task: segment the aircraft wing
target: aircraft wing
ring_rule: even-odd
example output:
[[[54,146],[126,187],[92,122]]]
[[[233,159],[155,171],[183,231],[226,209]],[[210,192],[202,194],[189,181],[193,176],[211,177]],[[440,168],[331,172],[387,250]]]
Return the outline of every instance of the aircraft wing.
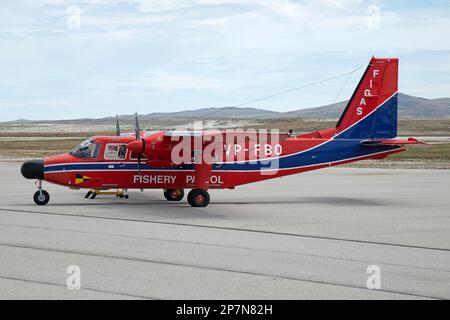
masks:
[[[216,131],[213,130],[209,131],[171,131],[165,132],[164,136],[164,140],[169,141],[179,141],[177,138],[186,137],[198,138],[203,137],[203,139],[207,139],[212,137],[216,137],[222,135],[223,141],[226,141],[227,135],[238,138],[241,137],[253,141],[260,141],[258,142],[270,141],[274,138],[278,137],[278,141],[284,141],[289,137],[289,133],[278,133],[278,134],[268,131],[266,134],[262,132],[242,131]]]

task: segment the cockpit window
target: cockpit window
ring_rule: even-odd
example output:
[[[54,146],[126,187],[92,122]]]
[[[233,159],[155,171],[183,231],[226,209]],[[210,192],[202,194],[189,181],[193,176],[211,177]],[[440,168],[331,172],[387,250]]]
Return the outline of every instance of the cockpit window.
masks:
[[[99,152],[100,146],[100,144],[96,144],[94,140],[87,139],[81,143],[71,151],[70,150],[70,155],[74,156],[74,157],[86,159],[93,158],[97,158]]]

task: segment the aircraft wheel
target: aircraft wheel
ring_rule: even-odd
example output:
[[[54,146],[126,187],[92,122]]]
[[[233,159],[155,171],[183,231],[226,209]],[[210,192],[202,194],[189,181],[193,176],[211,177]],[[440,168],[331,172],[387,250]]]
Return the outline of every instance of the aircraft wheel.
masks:
[[[209,204],[210,198],[210,196],[208,192],[204,190],[200,189],[193,189],[189,192],[188,197],[188,203],[193,207],[205,207]]]
[[[34,194],[33,198],[34,202],[38,205],[45,205],[49,202],[50,198],[48,191],[42,190],[42,195],[40,191],[38,191]]]
[[[179,201],[183,199],[184,195],[184,190],[182,189],[166,189],[164,192],[164,196],[166,200],[171,201]]]

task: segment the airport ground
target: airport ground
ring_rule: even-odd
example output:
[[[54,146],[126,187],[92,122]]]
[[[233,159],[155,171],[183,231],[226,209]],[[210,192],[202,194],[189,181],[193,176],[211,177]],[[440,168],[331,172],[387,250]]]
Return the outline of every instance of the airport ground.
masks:
[[[331,168],[239,187],[235,190],[211,190],[212,202],[207,208],[191,208],[186,202],[172,203],[164,201],[161,190],[131,191],[129,200],[98,196],[95,200],[83,199],[84,192],[48,184],[44,186],[51,196],[50,204],[42,207],[34,205],[32,198],[35,189],[34,182],[21,177],[18,162],[0,163],[3,195],[0,200],[0,299],[44,298],[71,299],[101,298],[112,299],[136,298],[156,299],[450,299],[450,172],[446,170]],[[67,268],[71,265],[79,266],[81,273],[81,290],[67,290]],[[381,289],[367,289],[367,268],[374,265],[381,269]]]

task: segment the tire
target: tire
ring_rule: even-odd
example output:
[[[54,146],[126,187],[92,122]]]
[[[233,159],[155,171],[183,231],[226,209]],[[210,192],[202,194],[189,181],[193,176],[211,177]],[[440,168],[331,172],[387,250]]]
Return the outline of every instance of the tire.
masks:
[[[188,197],[188,203],[193,207],[205,207],[209,204],[210,198],[210,196],[208,192],[204,190],[200,189],[193,189],[189,192]]]
[[[179,201],[183,199],[184,195],[184,190],[182,189],[166,189],[164,192],[164,196],[166,200],[171,201]]]
[[[39,190],[34,194],[33,198],[34,202],[38,205],[45,205],[49,202],[50,198],[48,191],[42,190],[42,196]]]

